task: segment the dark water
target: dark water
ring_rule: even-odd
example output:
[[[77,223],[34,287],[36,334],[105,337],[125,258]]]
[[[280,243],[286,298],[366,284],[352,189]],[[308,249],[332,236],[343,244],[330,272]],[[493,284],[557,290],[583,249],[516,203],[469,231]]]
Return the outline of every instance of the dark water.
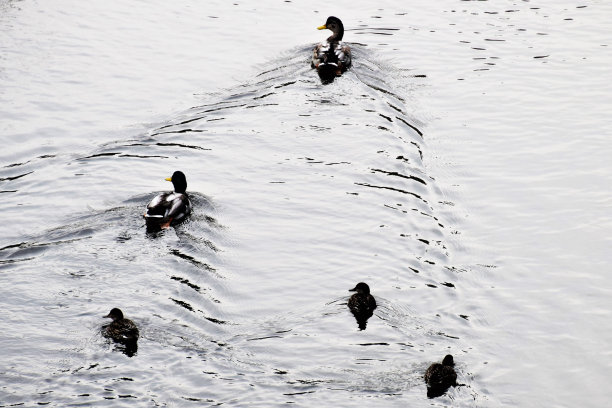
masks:
[[[299,406],[602,406],[610,395],[602,381],[610,367],[609,280],[603,272],[610,258],[607,234],[610,172],[605,107],[609,105],[609,35],[601,26],[605,3],[546,7],[528,3],[452,2],[433,5],[354,4],[328,11],[290,2],[182,4],[149,3],[89,5],[67,1],[53,9],[39,2],[0,2],[4,59],[0,66],[4,149],[0,163],[3,233],[0,243],[1,319],[0,406],[273,406],[290,403]],[[323,86],[309,67],[310,49],[325,36],[315,30],[329,13],[342,16],[353,51],[354,67],[331,85]],[[178,168],[186,174],[194,210],[188,222],[158,234],[146,234],[142,215],[148,200],[171,185],[162,180]],[[111,307],[120,307],[141,329],[138,352],[131,358],[99,334]],[[428,364],[453,353],[461,386],[436,399],[427,399],[422,376]],[[350,288],[360,281],[368,282],[379,305],[362,332],[346,306]]]

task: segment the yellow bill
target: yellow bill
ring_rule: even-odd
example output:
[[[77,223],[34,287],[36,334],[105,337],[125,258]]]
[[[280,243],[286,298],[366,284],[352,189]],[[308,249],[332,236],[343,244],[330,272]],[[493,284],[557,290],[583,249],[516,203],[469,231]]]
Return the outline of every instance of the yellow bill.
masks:
[[[326,25],[323,25],[316,28],[319,30],[322,30],[327,28]]]

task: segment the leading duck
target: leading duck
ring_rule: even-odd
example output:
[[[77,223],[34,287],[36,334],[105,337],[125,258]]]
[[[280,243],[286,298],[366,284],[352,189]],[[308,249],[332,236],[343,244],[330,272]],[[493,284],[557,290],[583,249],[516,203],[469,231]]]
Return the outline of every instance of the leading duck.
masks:
[[[162,193],[153,198],[147,206],[144,216],[148,230],[165,229],[169,228],[171,224],[180,222],[186,218],[191,211],[191,204],[188,196],[186,193],[187,185],[186,178],[183,172],[179,171],[175,171],[171,177],[164,179],[173,183],[174,191]]]
[[[319,30],[328,29],[332,31],[332,35],[323,43],[317,45],[314,50],[311,65],[312,68],[316,68],[319,75],[324,82],[329,82],[333,81],[334,77],[339,76],[351,66],[351,51],[349,46],[341,43],[344,32],[344,28],[340,19],[333,16],[327,18],[326,23],[318,28]]]

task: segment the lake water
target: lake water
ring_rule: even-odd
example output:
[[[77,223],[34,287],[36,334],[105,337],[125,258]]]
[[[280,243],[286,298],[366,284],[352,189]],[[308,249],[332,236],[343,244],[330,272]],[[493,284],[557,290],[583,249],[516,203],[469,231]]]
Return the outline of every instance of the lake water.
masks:
[[[606,380],[612,369],[611,184],[612,31],[609,24],[612,3],[601,1],[400,1],[318,3],[294,1],[73,1],[0,0],[0,187],[3,232],[0,239],[0,406],[330,406],[603,407],[612,396]],[[164,181],[175,169],[185,172],[195,211],[187,222],[159,234],[146,234],[142,212],[153,195],[172,186]],[[308,64],[312,47],[330,34],[315,30],[330,14],[343,19],[355,66],[331,84],[323,86]],[[141,328],[138,352],[131,358],[99,334],[111,307],[118,307]],[[459,385],[437,399],[428,399],[422,377],[427,366],[450,352],[456,359]],[[361,331],[346,306],[350,288],[360,281],[368,282],[380,306]]]

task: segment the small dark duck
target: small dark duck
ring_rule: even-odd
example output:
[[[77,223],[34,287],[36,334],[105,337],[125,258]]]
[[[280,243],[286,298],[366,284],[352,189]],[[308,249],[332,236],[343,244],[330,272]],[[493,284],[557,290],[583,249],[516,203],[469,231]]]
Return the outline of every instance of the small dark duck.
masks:
[[[319,30],[328,29],[332,31],[332,35],[325,42],[320,44],[315,47],[312,58],[311,67],[316,69],[323,83],[329,83],[333,81],[336,76],[339,76],[351,66],[351,51],[349,46],[341,43],[344,32],[344,28],[341,20],[331,15],[323,26],[318,27]]]
[[[357,292],[349,298],[348,306],[357,321],[360,330],[365,330],[367,323],[367,321],[372,315],[377,306],[376,301],[370,293],[370,287],[365,283],[360,281],[354,288],[349,290],[350,291]]]
[[[131,357],[137,350],[137,342],[139,338],[139,331],[134,322],[128,319],[124,318],[122,311],[117,308],[113,308],[105,318],[113,319],[111,323],[102,327],[102,334],[106,337],[124,346],[124,350],[125,354]]]
[[[428,398],[434,398],[443,395],[450,386],[456,386],[457,375],[454,369],[454,361],[453,356],[449,354],[444,357],[442,363],[433,363],[426,371],[424,377],[427,387],[427,394]]]
[[[179,171],[175,171],[171,177],[164,180],[173,182],[174,191],[162,193],[153,198],[147,207],[144,217],[147,225],[147,229],[152,230],[165,229],[169,228],[171,224],[175,224],[184,220],[191,211],[191,203],[186,193],[187,185],[186,178],[183,172]]]

